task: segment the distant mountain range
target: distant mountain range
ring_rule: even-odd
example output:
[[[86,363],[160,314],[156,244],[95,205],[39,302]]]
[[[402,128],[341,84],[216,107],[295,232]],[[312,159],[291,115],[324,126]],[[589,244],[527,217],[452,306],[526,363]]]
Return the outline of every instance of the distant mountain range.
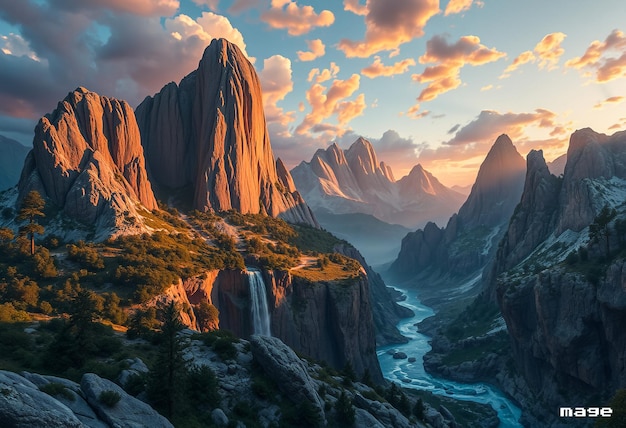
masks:
[[[16,141],[0,135],[0,191],[7,189],[14,186],[18,183],[24,160],[30,149]]]
[[[430,173],[417,164],[408,175],[396,181],[390,167],[383,162],[379,162],[371,142],[359,137],[347,150],[342,150],[335,143],[326,149],[317,150],[310,162],[302,162],[291,171],[297,187],[311,208],[316,212],[325,211],[335,214],[361,213],[372,215],[380,220],[390,224],[398,224],[411,229],[428,221],[444,221],[460,206],[464,199],[463,195],[443,185]]]

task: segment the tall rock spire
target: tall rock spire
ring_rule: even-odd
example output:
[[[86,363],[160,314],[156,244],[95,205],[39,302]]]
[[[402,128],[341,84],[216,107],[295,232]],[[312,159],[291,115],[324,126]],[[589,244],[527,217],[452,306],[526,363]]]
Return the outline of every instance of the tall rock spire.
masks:
[[[95,225],[98,233],[102,232],[102,238],[124,228],[125,218],[136,217],[139,203],[150,211],[158,207],[146,172],[138,128],[132,108],[126,102],[102,96],[80,87],[68,95],[53,112],[42,117],[36,127],[32,150],[27,157],[19,184],[20,196],[34,189],[46,196],[68,216],[82,222]],[[133,221],[126,226],[139,226]]]
[[[282,179],[278,176],[266,125],[259,79],[252,65],[235,45],[223,39],[214,39],[206,49],[197,69],[184,78],[179,85],[169,84],[153,97],[147,97],[136,110],[145,149],[150,177],[160,189],[189,189],[192,196],[192,204],[195,209],[220,211],[234,209],[243,213],[266,213],[274,217],[280,216],[290,221],[315,224],[315,220],[297,191],[288,191],[282,183],[291,181],[285,169]]]

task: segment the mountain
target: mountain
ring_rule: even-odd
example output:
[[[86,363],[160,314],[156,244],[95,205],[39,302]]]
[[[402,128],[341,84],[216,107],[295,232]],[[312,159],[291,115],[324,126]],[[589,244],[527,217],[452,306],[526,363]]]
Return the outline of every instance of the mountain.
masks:
[[[510,221],[491,270],[486,295],[497,299],[512,342],[513,355],[519,371],[527,385],[525,396],[517,399],[526,404],[529,420],[543,419],[560,426],[554,414],[546,409],[572,402],[604,404],[618,389],[626,387],[626,372],[622,363],[626,357],[626,339],[622,332],[626,316],[626,302],[623,289],[626,262],[624,258],[626,214],[626,131],[609,136],[597,133],[590,129],[581,129],[571,136],[563,178],[558,178],[549,172],[540,150],[528,154],[528,169],[521,201]],[[511,386],[509,393],[519,388]]]
[[[166,196],[185,193],[190,196],[182,203],[201,211],[225,211],[233,209],[243,213],[264,213],[290,221],[317,225],[314,217],[293,185],[289,172],[274,160],[265,120],[259,79],[252,65],[235,45],[223,39],[214,39],[206,49],[197,69],[185,77],[178,85],[170,83],[153,97],[147,97],[136,110],[150,178],[158,192]]]
[[[34,189],[50,200],[64,216],[95,227],[95,235],[101,239],[124,232],[136,232],[145,229],[138,211],[143,209],[152,210],[158,207],[145,169],[143,153],[138,129],[133,110],[126,102],[102,96],[79,87],[60,102],[55,110],[41,118],[35,129],[33,148],[26,158],[19,183],[19,199]]]
[[[567,155],[566,153],[556,158],[552,161],[547,163],[548,168],[552,174],[558,177],[559,176],[564,174],[564,172],[567,160]]]
[[[445,228],[440,228],[430,221],[424,228],[408,234],[402,241],[401,251],[389,270],[395,277],[405,279],[418,275],[439,278],[453,276],[457,277],[476,276],[493,256],[499,240],[503,233],[509,218],[520,198],[524,181],[525,163],[508,136],[502,135],[497,138],[480,167],[476,180],[467,199],[456,214],[451,216]]]
[[[16,141],[0,135],[0,191],[7,189],[16,185],[18,182],[23,163],[28,153],[29,149]]]
[[[444,186],[431,174],[418,165],[414,167],[408,175],[396,181],[390,167],[383,162],[379,162],[371,143],[363,138],[358,138],[346,151],[342,150],[335,144],[316,152],[310,162],[302,162],[291,171],[296,185],[311,208],[316,212],[328,212],[334,214],[344,214],[359,213],[372,215],[380,220],[390,224],[397,224],[412,228],[431,220],[444,220],[460,206],[463,198],[460,194]]]

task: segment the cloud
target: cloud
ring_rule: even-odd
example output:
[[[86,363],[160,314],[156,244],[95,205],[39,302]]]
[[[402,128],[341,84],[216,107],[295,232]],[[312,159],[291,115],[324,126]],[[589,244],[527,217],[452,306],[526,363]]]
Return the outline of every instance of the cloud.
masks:
[[[624,101],[625,98],[622,96],[615,96],[607,98],[601,102],[594,105],[594,109],[600,109],[607,105],[608,104],[618,104]]]
[[[363,16],[367,14],[367,6],[360,3],[359,0],[344,0],[344,10],[347,11],[354,13],[354,14]]]
[[[380,56],[376,56],[374,61],[370,66],[366,67],[361,70],[361,74],[372,79],[377,77],[384,76],[391,76],[405,73],[410,66],[414,66],[416,63],[412,58],[404,59],[386,67],[382,62]]]
[[[563,55],[564,50],[561,46],[562,41],[565,39],[566,35],[560,32],[547,34],[535,47],[534,51],[538,58],[539,62],[539,69],[547,68],[549,70],[555,69],[561,56]]]
[[[306,42],[309,49],[309,51],[298,51],[297,54],[299,59],[304,62],[307,61],[312,61],[320,57],[325,55],[325,46],[321,39],[315,39]]]
[[[366,107],[365,99],[363,94],[358,95],[356,99],[351,101],[345,100],[350,97],[359,89],[360,83],[360,76],[354,73],[350,78],[345,80],[335,79],[329,89],[318,83],[313,84],[307,92],[306,97],[308,102],[311,107],[311,112],[307,114],[303,120],[296,129],[297,135],[304,135],[308,134],[312,131],[317,132],[314,128],[333,115],[337,115],[340,127],[344,125],[354,118],[362,114]],[[341,135],[342,130],[338,128],[337,132]]]
[[[563,152],[567,144],[567,138],[565,134],[569,131],[563,125],[557,122],[557,118],[554,112],[544,109],[537,109],[533,112],[517,113],[510,112],[504,113],[484,109],[474,120],[463,126],[457,125],[450,129],[449,134],[454,134],[450,139],[434,147],[429,145],[420,149],[418,157],[418,161],[427,169],[440,178],[445,177],[447,183],[459,183],[470,184],[475,177],[476,171],[472,164],[481,163],[490,148],[499,135],[504,133],[508,135],[522,155],[533,149],[543,149],[547,157],[556,157]],[[536,135],[544,132],[547,138],[530,138],[529,135]]]
[[[473,4],[473,0],[450,0],[445,10],[444,15],[448,16],[452,14],[457,14],[469,10]]]
[[[504,71],[500,77],[501,79],[509,77],[511,73],[521,66],[527,63],[536,61],[536,57],[532,51],[525,51],[516,57],[513,61]]]
[[[269,124],[275,122],[283,125],[287,125],[295,120],[295,112],[291,112],[285,113],[282,108],[277,106],[277,103],[285,98],[293,89],[291,62],[289,59],[279,55],[276,55],[264,60],[263,69],[258,73],[261,84],[266,120]]]
[[[427,42],[426,52],[418,59],[421,64],[435,63],[436,65],[426,67],[422,74],[413,74],[412,79],[420,83],[428,83],[427,87],[423,90],[417,98],[418,102],[430,101],[442,94],[456,88],[461,85],[460,70],[466,65],[477,66],[496,61],[506,55],[493,48],[488,48],[480,43],[480,39],[475,36],[463,36],[453,44],[449,44],[444,36],[436,35]]]
[[[315,83],[322,83],[336,77],[340,70],[340,68],[335,62],[331,62],[329,68],[320,70],[319,68],[315,68],[310,71],[307,78],[308,83],[314,81],[315,79]]]
[[[220,0],[193,0],[194,3],[199,6],[207,6],[210,10],[215,11],[216,11]]]
[[[174,14],[180,6],[179,0],[135,0],[131,1],[127,0],[54,0],[54,7],[75,12],[95,10],[108,10],[116,12],[128,13],[145,17],[154,16],[170,16]]]
[[[8,35],[0,41],[0,46],[6,49],[0,53],[0,113],[16,117],[38,118],[55,108],[56,104],[75,88],[81,86],[105,95],[127,100],[132,105],[137,105],[145,96],[157,92],[166,82],[177,81],[196,68],[210,37],[225,37],[245,48],[242,36],[225,17],[207,11],[196,21],[185,15],[162,17],[145,15],[158,11],[171,12],[172,2],[111,2],[99,1],[57,0],[53,8],[48,2],[30,1],[9,2],[0,9],[0,19],[7,24],[20,29],[20,38]]]
[[[38,61],[42,60],[37,56],[35,52],[31,50],[29,44],[22,36],[18,34],[10,33],[8,36],[0,35],[0,51],[6,55],[21,56],[25,56],[33,60]]]
[[[488,91],[494,89],[494,85],[492,84],[488,84],[490,85],[486,85],[480,88],[481,93],[483,91]]]
[[[564,54],[564,49],[560,46],[566,36],[563,32],[549,33],[534,47],[533,51],[525,51],[516,57],[511,64],[507,67],[499,78],[502,79],[510,77],[511,73],[516,70],[521,66],[525,64],[539,62],[538,68],[551,70],[556,69],[560,58]]]
[[[366,11],[365,18],[366,31],[364,39],[360,41],[355,41],[343,38],[339,43],[338,48],[344,52],[347,57],[367,57],[382,51],[397,51],[401,45],[423,35],[425,26],[429,19],[440,12],[438,0],[409,0],[399,1],[377,0],[368,0],[365,6]],[[344,6],[349,3],[353,6],[355,2],[343,2]],[[358,9],[361,15],[365,9]]]
[[[416,104],[411,107],[410,107],[406,113],[406,116],[412,119],[420,119],[430,114],[430,111],[427,111],[419,112],[420,106],[419,104]]]
[[[318,15],[312,6],[303,6],[299,7],[296,2],[289,0],[271,0],[271,9],[261,14],[261,20],[266,23],[272,28],[277,29],[287,29],[288,35],[297,36],[305,34],[317,27],[327,27],[333,24],[335,19],[334,14],[328,10],[322,10]]]
[[[604,42],[596,41],[592,42],[581,57],[576,57],[566,61],[565,66],[580,70],[589,70],[583,74],[591,77],[595,72],[595,78],[598,83],[602,83],[626,76],[626,49],[626,36],[621,30],[613,30],[607,37]],[[616,58],[615,54],[619,54]]]
[[[181,14],[173,18],[165,20],[165,27],[171,34],[175,38],[179,40],[188,39],[192,37],[197,37],[207,45],[213,38],[224,38],[237,45],[247,57],[246,45],[240,31],[233,27],[228,18],[211,12],[203,12],[201,16],[196,20],[184,14]]]
[[[260,0],[235,0],[231,6],[229,7],[228,12],[234,14],[238,14],[246,10],[262,6]]]

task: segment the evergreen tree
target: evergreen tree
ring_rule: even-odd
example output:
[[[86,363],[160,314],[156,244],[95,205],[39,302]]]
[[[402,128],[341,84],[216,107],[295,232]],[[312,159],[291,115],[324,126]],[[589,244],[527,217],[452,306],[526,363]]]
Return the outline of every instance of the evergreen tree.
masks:
[[[147,391],[150,402],[170,420],[175,416],[182,398],[183,390],[180,380],[185,378],[187,373],[183,353],[185,346],[182,339],[178,334],[183,328],[180,318],[178,309],[173,301],[162,311],[163,323],[158,337],[160,341],[157,359],[151,371]]]
[[[28,220],[27,224],[21,228],[22,233],[26,234],[30,240],[30,250],[32,256],[35,252],[35,247],[34,238],[35,234],[42,234],[45,228],[36,222],[36,218],[45,216],[43,210],[45,206],[45,202],[38,191],[33,190],[26,195],[22,201],[20,209],[17,216],[17,221],[23,221]]]
[[[356,417],[354,408],[352,402],[345,392],[343,390],[338,400],[336,401],[335,406],[337,421],[342,427],[350,427],[354,426]]]

